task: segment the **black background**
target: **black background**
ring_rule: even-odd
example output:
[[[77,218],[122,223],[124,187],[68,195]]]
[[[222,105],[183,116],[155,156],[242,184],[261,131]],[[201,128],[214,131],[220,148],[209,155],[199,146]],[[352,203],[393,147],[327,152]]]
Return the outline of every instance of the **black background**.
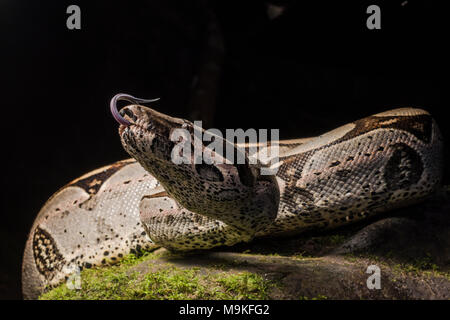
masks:
[[[449,54],[446,12],[440,3],[432,1],[375,1],[354,3],[343,1],[272,1],[286,7],[284,14],[275,20],[268,20],[266,3],[262,1],[201,1],[147,0],[130,5],[88,1],[29,1],[5,0],[0,2],[0,70],[2,158],[2,191],[0,233],[0,298],[20,298],[20,266],[25,240],[34,218],[45,201],[59,188],[71,180],[91,170],[127,157],[120,144],[116,124],[108,110],[109,99],[116,93],[124,92],[143,98],[162,97],[154,108],[170,115],[188,118],[192,81],[201,60],[206,25],[202,9],[206,5],[216,14],[224,39],[224,60],[214,116],[209,126],[220,128],[280,128],[280,138],[293,138],[317,135],[347,122],[378,112],[397,107],[422,107],[431,112],[437,120],[447,142],[449,138],[446,110],[449,106],[448,88],[444,82]],[[66,9],[71,3],[81,6],[81,30],[67,30],[66,25]],[[366,25],[366,7],[377,3],[381,8],[381,30],[367,30]]]

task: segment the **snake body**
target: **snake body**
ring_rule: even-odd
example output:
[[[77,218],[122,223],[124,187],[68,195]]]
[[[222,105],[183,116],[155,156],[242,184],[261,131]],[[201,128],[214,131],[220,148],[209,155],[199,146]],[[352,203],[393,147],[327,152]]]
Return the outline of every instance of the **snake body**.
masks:
[[[24,253],[22,280],[24,298],[35,298],[47,287],[57,285],[73,271],[73,266],[88,268],[119,259],[131,251],[149,248],[155,244],[177,251],[208,249],[224,245],[232,245],[259,237],[292,235],[313,229],[327,229],[350,223],[391,209],[416,203],[434,192],[441,182],[443,163],[442,150],[443,144],[436,121],[425,110],[409,108],[396,109],[366,117],[314,138],[279,141],[280,154],[275,175],[260,175],[260,167],[247,161],[243,164],[174,164],[170,157],[175,143],[169,138],[174,129],[182,128],[193,134],[195,126],[187,120],[170,117],[138,104],[128,105],[118,113],[115,106],[117,100],[128,100],[137,103],[144,101],[125,95],[117,95],[111,105],[115,117],[120,122],[119,133],[123,147],[133,158],[94,171],[73,181],[54,194],[41,209],[31,229]],[[232,142],[224,140],[224,144],[236,145]],[[246,159],[251,156],[246,148]]]

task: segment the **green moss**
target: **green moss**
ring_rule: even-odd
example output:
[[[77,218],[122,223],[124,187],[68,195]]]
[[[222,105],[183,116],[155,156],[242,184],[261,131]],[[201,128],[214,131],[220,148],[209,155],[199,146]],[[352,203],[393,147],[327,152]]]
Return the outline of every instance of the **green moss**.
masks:
[[[314,259],[316,257],[307,254],[304,252],[291,256],[293,259],[300,260],[310,259]]]
[[[318,295],[318,296],[310,298],[306,296],[302,296],[298,299],[301,300],[326,300],[329,298],[323,295]]]
[[[392,268],[395,272],[400,273],[407,273],[428,276],[441,276],[446,278],[450,280],[450,273],[441,270],[440,267],[433,263],[429,255],[424,257],[415,259],[411,262],[407,263],[399,263],[395,264]]]
[[[147,259],[156,257],[156,255],[151,253],[145,253],[140,256],[132,254],[125,257],[118,263],[103,267],[95,267],[90,269],[86,269],[81,272],[81,282],[82,288],[78,290],[69,288],[65,283],[43,294],[40,299],[46,300],[87,299],[85,300],[108,299],[135,299],[135,293],[131,290],[124,289],[137,280],[137,273],[133,274],[127,274],[127,270],[131,267]]]
[[[267,299],[269,290],[274,284],[267,281],[263,279],[260,275],[248,272],[244,272],[237,274],[233,274],[225,276],[226,277],[217,278],[217,282],[225,289],[224,293],[238,299]]]
[[[258,274],[247,272],[225,272],[219,269],[211,268],[205,272],[196,267],[190,268],[178,268],[164,263],[157,265],[159,269],[143,274],[135,270],[134,266],[146,260],[159,258],[156,254],[145,254],[142,258],[131,254],[118,263],[111,266],[88,269],[81,271],[81,290],[70,290],[65,283],[43,294],[39,299],[50,300],[68,300],[141,299],[267,299],[269,290],[274,283],[264,279]]]
[[[326,235],[317,238],[317,242],[321,245],[326,246],[337,246],[345,242],[349,237],[349,235],[345,234],[332,234],[330,235]]]
[[[249,265],[249,263],[248,262],[243,260],[241,261],[235,259],[235,260],[228,261],[223,263],[219,263],[211,265],[211,269],[213,270],[216,269],[220,270],[225,271],[229,270],[233,268],[242,268]]]
[[[403,261],[399,262],[393,258],[391,252],[387,252],[389,253],[383,257],[372,254],[364,253],[366,254],[352,254],[354,253],[345,254],[344,256],[348,261],[352,262],[356,262],[361,259],[367,259],[374,263],[385,266],[391,269],[398,274],[414,274],[420,276],[439,276],[444,277],[450,280],[450,273],[442,270],[439,266],[434,263],[431,255],[427,253],[423,256],[419,258],[416,258],[411,261]]]

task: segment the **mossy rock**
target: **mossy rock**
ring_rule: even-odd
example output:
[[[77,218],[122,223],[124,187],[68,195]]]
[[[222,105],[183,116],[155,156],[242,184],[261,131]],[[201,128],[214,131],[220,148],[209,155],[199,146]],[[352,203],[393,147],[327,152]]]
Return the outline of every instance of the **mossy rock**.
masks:
[[[130,255],[116,264],[83,270],[81,274],[81,290],[71,289],[65,284],[47,291],[40,299],[303,299],[450,299],[450,202],[447,196],[434,198],[423,204],[397,211],[395,217],[385,217],[366,226],[359,224],[325,233],[311,233],[288,239],[261,239],[248,244],[242,244],[229,248],[220,248],[215,251],[186,254],[175,254],[163,249],[145,253],[140,256]],[[371,264],[380,268],[381,289],[369,289],[366,283],[371,274],[365,272]]]

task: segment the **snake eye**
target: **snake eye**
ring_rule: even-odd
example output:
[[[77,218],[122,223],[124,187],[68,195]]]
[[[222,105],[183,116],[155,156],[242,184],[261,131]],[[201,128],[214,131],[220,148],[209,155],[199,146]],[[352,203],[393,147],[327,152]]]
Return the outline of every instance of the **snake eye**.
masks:
[[[255,179],[254,181],[254,176],[251,170],[248,166],[243,164],[240,164],[236,166],[238,172],[239,178],[242,184],[248,187],[250,187],[254,185]]]
[[[196,164],[195,167],[196,172],[203,178],[209,181],[218,182],[224,181],[224,178],[221,172],[218,168],[213,165],[206,164],[202,163],[203,164]]]

